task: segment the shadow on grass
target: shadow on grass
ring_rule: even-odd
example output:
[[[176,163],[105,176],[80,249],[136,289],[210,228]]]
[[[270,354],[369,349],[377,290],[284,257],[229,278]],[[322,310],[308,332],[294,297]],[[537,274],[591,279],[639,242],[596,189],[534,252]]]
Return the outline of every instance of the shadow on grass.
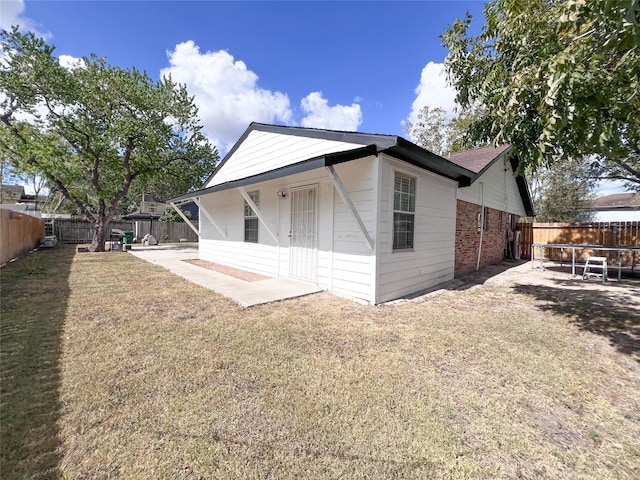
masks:
[[[59,448],[60,441],[57,424],[61,408],[59,399],[61,340],[69,295],[68,278],[75,251],[72,246],[60,246],[55,249],[38,251],[5,266],[0,271],[0,291],[2,296],[0,306],[1,341],[0,364],[1,383],[0,388],[0,460],[3,478],[58,478]]]
[[[519,279],[529,277],[528,270],[519,269],[511,278],[509,287],[513,291],[536,299],[539,303],[538,309],[564,315],[581,329],[606,337],[614,348],[619,352],[630,356],[640,363],[640,280],[637,267],[633,272],[629,266],[622,269],[622,281],[617,281],[617,266],[609,268],[609,282],[602,286],[597,280],[582,281],[583,264],[576,264],[576,277],[571,279],[571,262],[565,262],[562,266],[556,262],[545,262],[545,272],[550,273],[543,282],[538,282],[531,276],[528,281]],[[440,289],[455,291],[463,291],[488,282],[492,278],[531,261],[523,259],[484,267],[478,271],[462,275],[452,281],[406,297],[410,299]],[[538,267],[539,263],[537,259],[532,267]]]
[[[608,284],[606,288],[581,288],[579,281],[555,279],[552,285],[533,285],[517,284],[512,288],[515,292],[532,297],[541,302],[539,308],[545,311],[549,311],[567,316],[571,322],[577,325],[580,329],[604,336],[617,351],[633,357],[640,363],[640,281],[628,281],[615,285]],[[597,282],[591,284],[597,287]]]

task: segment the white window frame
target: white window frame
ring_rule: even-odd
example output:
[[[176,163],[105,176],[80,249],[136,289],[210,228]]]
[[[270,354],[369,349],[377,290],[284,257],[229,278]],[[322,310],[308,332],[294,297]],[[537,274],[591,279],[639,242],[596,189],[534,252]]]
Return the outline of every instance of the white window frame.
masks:
[[[243,208],[244,218],[244,242],[249,243],[259,243],[259,219],[255,211],[251,207],[246,200],[243,200],[244,204],[244,210]],[[247,192],[247,194],[258,209],[260,207],[259,198],[260,200],[259,190],[255,190],[253,191]],[[247,228],[249,224],[255,224],[255,238],[248,238],[248,230]]]
[[[392,227],[392,252],[399,252],[414,251],[415,245],[416,219],[417,187],[417,177],[403,172],[395,170],[393,178],[392,199],[393,212]],[[400,231],[395,230],[399,221],[398,216],[406,216],[405,218],[411,218],[411,232],[407,229]],[[400,190],[396,190],[396,179],[399,178],[410,181],[408,191],[403,191],[402,185]],[[406,240],[409,232],[411,236],[410,246]],[[399,242],[399,235],[406,236],[403,242]],[[410,188],[413,183],[413,189]],[[397,198],[396,194],[401,196]],[[410,223],[405,221],[405,224]]]

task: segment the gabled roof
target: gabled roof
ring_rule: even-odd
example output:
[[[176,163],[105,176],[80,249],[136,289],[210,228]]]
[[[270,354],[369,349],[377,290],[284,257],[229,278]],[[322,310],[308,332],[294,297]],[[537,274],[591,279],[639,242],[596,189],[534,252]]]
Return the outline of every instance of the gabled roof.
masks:
[[[25,195],[25,191],[24,186],[20,185],[10,185],[4,184],[0,186],[0,200],[7,200],[18,201],[22,199]]]
[[[205,183],[206,188],[179,196],[167,201],[177,202],[209,193],[249,185],[290,175],[383,153],[458,182],[463,187],[471,184],[474,172],[420,147],[399,136],[296,127],[280,126],[256,123],[252,123],[217,167],[214,172]],[[256,132],[277,135],[279,139],[297,137],[307,145],[312,144],[317,150],[310,148],[301,151],[316,153],[311,156],[302,158],[291,155],[284,160],[275,153],[272,144],[266,154],[273,162],[256,162],[248,168],[233,170],[234,159],[239,163],[240,159],[254,159],[263,154],[258,147],[252,149],[245,146],[245,142],[250,136],[256,138]],[[311,143],[308,139],[317,140]],[[280,163],[273,161],[275,157]]]
[[[445,158],[454,163],[474,172],[479,176],[487,169],[504,153],[508,153],[511,149],[510,145],[507,144],[496,147],[492,145],[475,149],[452,153],[444,155]]]
[[[640,194],[635,192],[612,194],[597,198],[592,201],[592,207],[597,210],[604,209],[622,209],[626,208],[633,209],[640,209]]]
[[[508,158],[513,146],[508,144],[504,144],[496,147],[492,145],[475,149],[446,154],[445,158],[454,163],[475,173],[471,181],[473,184],[487,170],[496,162],[505,156]],[[515,179],[525,210],[528,216],[535,216],[533,204],[526,178],[522,175],[518,174]],[[518,172],[519,161],[516,155],[511,155],[509,160],[513,171]]]

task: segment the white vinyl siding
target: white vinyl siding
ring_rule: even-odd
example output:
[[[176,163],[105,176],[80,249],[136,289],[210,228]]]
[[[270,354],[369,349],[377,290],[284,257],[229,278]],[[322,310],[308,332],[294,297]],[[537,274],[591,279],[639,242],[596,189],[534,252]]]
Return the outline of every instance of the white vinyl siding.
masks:
[[[338,295],[370,303],[381,303],[453,279],[457,183],[385,155],[380,155],[336,164],[334,168],[373,244],[373,250],[369,247],[351,211],[336,190],[325,167],[244,187],[250,192],[259,191],[259,235],[256,243],[245,242],[245,200],[236,188],[201,196],[201,203],[218,225],[222,233],[215,228],[205,215],[200,215],[201,234],[199,252],[201,259],[273,277],[289,277],[291,273],[291,211],[292,191],[317,184],[317,255],[312,259],[317,262],[315,283]],[[324,154],[356,148],[360,145],[257,131],[252,131],[208,186],[245,177]],[[411,248],[394,249],[394,213],[409,214],[414,216]],[[398,198],[399,204],[395,205],[395,174],[411,179]],[[278,195],[278,191],[287,192],[287,196]]]
[[[200,215],[201,236],[199,242],[199,257],[204,260],[229,266],[272,277],[277,276],[277,251],[278,247],[273,238],[263,230],[259,239],[259,243],[249,243],[244,240],[245,220],[243,213],[244,205],[244,199],[238,190],[229,190],[202,196],[201,203],[209,212],[226,236],[225,239],[204,215]],[[276,190],[267,189],[260,186],[260,212],[273,230],[278,228],[277,206],[276,202],[277,196]]]
[[[454,248],[456,213],[456,183],[434,174],[413,167],[405,163],[383,156],[384,162],[382,168],[382,191],[380,197],[380,221],[378,233],[377,256],[377,270],[378,282],[376,302],[381,303],[430,287],[454,278]],[[395,177],[398,171],[416,179],[414,248],[407,251],[393,251],[393,226]]]
[[[349,210],[337,192],[333,189],[333,201],[334,207],[333,220],[332,285],[332,291],[337,294],[371,303],[375,303],[375,252],[369,249]],[[366,229],[375,241],[377,207],[375,203],[377,184],[377,169],[378,161],[375,156],[339,164],[335,168],[345,187]]]
[[[516,182],[516,178],[509,161],[505,163],[503,159],[498,159],[495,163],[488,168],[481,177],[474,182],[471,186],[458,188],[457,198],[466,202],[481,205],[482,203],[482,190],[484,190],[484,206],[500,211],[503,211],[521,216],[526,216],[526,214]]]
[[[265,132],[256,130],[251,132],[239,147],[235,150],[205,186],[208,187],[252,176],[323,155],[329,153],[339,152],[362,147],[362,145],[344,142]]]
[[[244,217],[237,214],[239,208],[243,208],[244,200],[238,191],[230,190],[204,195],[201,201],[227,236],[225,240],[204,215],[200,215],[202,235],[199,244],[199,255],[201,259],[273,277],[290,277],[290,249],[291,189],[312,185],[318,185],[317,196],[317,272],[316,283],[320,286],[346,297],[362,299],[368,302],[374,301],[370,293],[372,276],[369,272],[373,263],[371,255],[350,215],[345,211],[340,198],[336,193],[324,169],[318,169],[259,184],[251,188],[260,190],[260,212],[279,239],[278,243],[261,227],[259,244],[245,243],[243,231]],[[338,164],[337,169],[347,183],[356,178],[358,168],[343,168]],[[345,220],[334,235],[334,208],[337,204],[340,211],[337,216]],[[358,180],[354,188],[366,190],[364,183]],[[288,191],[286,197],[278,196],[278,191]],[[361,262],[361,253],[369,256]],[[370,277],[365,280],[361,279],[362,273]]]

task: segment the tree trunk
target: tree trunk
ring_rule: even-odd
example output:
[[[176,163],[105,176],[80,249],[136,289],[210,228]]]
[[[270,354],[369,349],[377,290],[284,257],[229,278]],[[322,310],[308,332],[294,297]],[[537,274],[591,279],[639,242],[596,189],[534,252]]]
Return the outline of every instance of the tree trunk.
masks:
[[[100,218],[95,221],[94,228],[94,233],[89,251],[94,252],[105,252],[105,244],[107,240],[107,230],[108,224],[104,218]]]

